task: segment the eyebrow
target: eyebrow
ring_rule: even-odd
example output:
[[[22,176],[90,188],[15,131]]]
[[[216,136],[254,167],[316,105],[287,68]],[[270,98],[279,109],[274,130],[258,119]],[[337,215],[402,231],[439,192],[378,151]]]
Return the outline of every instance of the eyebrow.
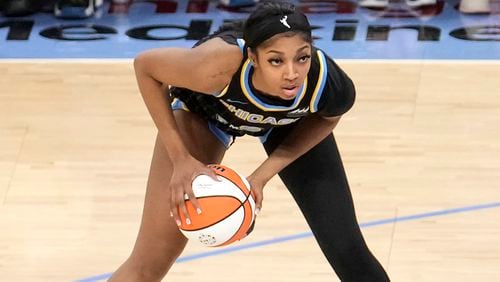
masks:
[[[310,47],[309,45],[304,45],[304,46],[300,48],[295,52],[298,53],[303,50]],[[274,53],[283,54],[285,53],[275,50],[270,50],[267,52],[265,53]]]

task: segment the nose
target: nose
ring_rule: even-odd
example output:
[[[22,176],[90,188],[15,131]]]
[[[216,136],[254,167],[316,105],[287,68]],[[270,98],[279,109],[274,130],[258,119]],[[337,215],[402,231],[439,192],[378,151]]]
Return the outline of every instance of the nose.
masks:
[[[292,81],[298,78],[299,75],[297,70],[294,64],[292,63],[288,63],[286,66],[286,68],[284,74],[284,79],[290,81]]]

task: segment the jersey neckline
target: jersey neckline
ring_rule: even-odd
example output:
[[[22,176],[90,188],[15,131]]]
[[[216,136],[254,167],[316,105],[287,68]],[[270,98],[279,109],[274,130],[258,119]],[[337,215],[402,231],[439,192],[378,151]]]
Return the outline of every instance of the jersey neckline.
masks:
[[[265,111],[286,111],[294,109],[298,106],[304,97],[307,89],[308,79],[306,77],[291,105],[287,106],[271,104],[264,101],[256,94],[257,90],[252,89],[250,80],[253,69],[253,65],[250,59],[247,58],[242,68],[240,77],[240,81],[241,89],[243,93],[252,104],[261,109]]]

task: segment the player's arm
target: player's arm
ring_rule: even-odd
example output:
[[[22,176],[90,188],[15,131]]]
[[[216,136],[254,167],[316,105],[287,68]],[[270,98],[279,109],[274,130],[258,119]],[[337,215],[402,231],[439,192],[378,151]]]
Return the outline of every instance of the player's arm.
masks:
[[[139,89],[149,112],[169,153],[170,157],[174,159],[187,155],[188,153],[181,140],[172,113],[168,91],[163,85],[170,85],[190,89],[198,92],[210,94],[222,90],[229,81],[232,75],[237,69],[241,60],[241,53],[237,46],[230,45],[218,38],[214,38],[195,48],[190,49],[184,48],[163,48],[146,51],[138,55],[133,62]]]
[[[323,117],[317,114],[313,114],[302,119],[296,127],[292,130],[290,134],[248,178],[252,185],[252,188],[256,194],[256,202],[257,208],[261,209],[262,197],[262,189],[267,182],[275,175],[298,158],[308,151],[329,135],[333,130],[340,120],[340,116],[334,117]]]
[[[329,135],[333,130],[340,120],[340,116],[336,117],[323,117],[314,113],[302,119],[299,123],[282,142],[257,169],[256,171],[262,179],[267,181],[299,157],[308,151]]]
[[[168,153],[169,157],[174,165],[173,171],[170,181],[170,190],[171,195],[170,205],[171,213],[179,226],[180,220],[177,210],[179,206],[187,220],[189,219],[184,200],[184,195],[187,194],[194,206],[201,212],[201,208],[195,198],[190,183],[195,175],[204,174],[217,178],[215,173],[190,155],[180,135],[170,104],[170,96],[167,89],[164,85],[169,85],[186,88],[199,92],[208,94],[217,92],[224,88],[241,62],[241,53],[238,47],[230,45],[217,38],[209,41],[193,49],[171,48],[156,49],[144,52],[137,56],[134,62],[134,68],[139,89],[148,110],[158,130],[158,134]]]

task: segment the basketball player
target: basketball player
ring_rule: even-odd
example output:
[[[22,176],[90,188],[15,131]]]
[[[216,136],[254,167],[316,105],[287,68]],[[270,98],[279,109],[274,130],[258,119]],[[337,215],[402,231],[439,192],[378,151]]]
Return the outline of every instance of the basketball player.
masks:
[[[249,17],[243,26],[236,24],[224,26],[214,34],[198,43],[193,49],[169,48],[150,50],[139,55],[134,62],[138,84],[144,100],[158,131],[147,188],[142,222],[135,246],[129,258],[112,276],[111,281],[160,281],[184,249],[187,240],[179,231],[177,225],[181,224],[177,208],[189,219],[183,199],[187,195],[200,214],[203,210],[194,197],[191,187],[192,179],[201,174],[217,177],[205,164],[221,162],[225,152],[237,136],[249,134],[260,138],[269,156],[248,178],[256,197],[257,209],[262,207],[263,187],[274,175],[278,174],[295,199],[328,261],[342,281],[389,281],[387,274],[366,246],[356,219],[349,187],[332,131],[342,115],[353,106],[355,91],[352,81],[324,52],[312,46],[311,28],[306,17],[288,3],[262,2]]]

